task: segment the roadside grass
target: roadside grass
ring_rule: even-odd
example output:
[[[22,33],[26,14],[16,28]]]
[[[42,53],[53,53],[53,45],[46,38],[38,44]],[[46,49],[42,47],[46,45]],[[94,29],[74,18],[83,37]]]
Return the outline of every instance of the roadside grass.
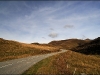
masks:
[[[21,75],[31,74],[35,75],[33,74],[47,74],[45,75],[50,74],[56,74],[57,73],[57,69],[58,68],[54,67],[53,63],[54,59],[56,56],[55,54],[54,56],[44,59],[33,66],[28,70]]]
[[[100,75],[100,59],[99,55],[97,58],[97,56],[87,55],[82,54],[71,51],[70,51],[63,53],[55,55],[56,56],[52,56],[41,61],[34,65],[29,69],[22,74],[22,75],[29,74],[52,74],[57,75],[61,74],[64,75],[68,74],[69,75],[79,75],[83,73],[86,73],[84,74],[91,75],[89,74],[94,75],[94,74],[96,75]]]
[[[42,54],[54,52],[60,50],[57,48],[51,47],[49,46],[35,45],[22,43],[14,41],[8,40],[0,39],[0,61],[4,61],[13,59],[20,58],[24,57],[31,56],[39,54]]]

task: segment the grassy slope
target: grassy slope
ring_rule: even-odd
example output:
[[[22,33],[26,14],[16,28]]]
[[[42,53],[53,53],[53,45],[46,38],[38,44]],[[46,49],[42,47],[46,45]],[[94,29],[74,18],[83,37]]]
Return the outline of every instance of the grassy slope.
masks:
[[[86,39],[87,40],[75,39],[69,39],[65,40],[61,40],[57,41],[52,41],[49,43],[47,44],[50,45],[56,46],[60,48],[71,49],[83,44],[90,42],[92,40]]]
[[[97,56],[85,55],[71,51],[66,52],[68,53],[64,53],[53,56],[43,60],[39,62],[30,68],[30,69],[23,73],[24,74],[52,74],[56,75],[61,74],[67,74],[69,75],[72,74],[70,75],[75,74],[82,74],[80,73],[93,74],[100,75],[100,62],[99,64],[100,60],[100,56],[96,57]]]
[[[64,40],[58,41],[53,41],[48,44],[41,44],[37,43],[27,44],[14,41],[9,40],[5,40],[1,38],[0,39],[0,61],[10,60],[11,59],[20,58],[32,55],[40,54],[52,52],[57,51],[60,49],[58,48],[63,48],[68,49],[78,46],[78,45],[86,42],[87,41],[75,39]]]
[[[1,38],[0,39],[0,61],[10,60],[11,59],[20,58],[32,55],[42,54],[47,53],[53,52],[58,50],[58,48],[56,48],[48,46],[44,46],[32,44],[19,43],[19,42],[9,40],[5,40]]]

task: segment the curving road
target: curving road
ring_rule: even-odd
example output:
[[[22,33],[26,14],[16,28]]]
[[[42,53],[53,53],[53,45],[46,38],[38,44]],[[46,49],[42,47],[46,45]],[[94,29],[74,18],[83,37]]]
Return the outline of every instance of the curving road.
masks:
[[[28,69],[33,65],[42,60],[43,59],[44,59],[48,57],[56,54],[61,53],[68,51],[69,50],[64,50],[62,48],[60,52],[57,52],[48,54],[38,55],[34,56],[30,56],[25,58],[16,59],[3,62],[0,62],[0,74],[21,74]]]

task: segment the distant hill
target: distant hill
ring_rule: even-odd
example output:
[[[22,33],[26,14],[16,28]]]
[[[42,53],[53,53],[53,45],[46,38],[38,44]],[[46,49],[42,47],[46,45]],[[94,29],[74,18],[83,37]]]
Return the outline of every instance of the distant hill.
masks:
[[[95,39],[86,44],[84,44],[72,49],[74,51],[86,54],[100,54],[100,37],[99,37]]]
[[[90,42],[92,40],[87,39],[85,40],[77,39],[69,39],[65,40],[61,40],[57,41],[52,41],[49,43],[48,44],[48,45],[57,46],[61,48],[70,49],[77,47],[77,46],[85,44]]]

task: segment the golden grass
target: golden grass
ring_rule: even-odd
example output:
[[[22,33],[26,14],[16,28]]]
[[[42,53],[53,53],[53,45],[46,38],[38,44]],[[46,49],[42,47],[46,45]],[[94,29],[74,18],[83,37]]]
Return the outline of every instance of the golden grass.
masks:
[[[100,63],[100,58],[95,57],[97,56],[85,55],[78,53],[70,51],[69,50],[69,55],[67,59],[64,59],[68,62],[66,63],[71,67],[69,68],[72,72],[73,71],[76,69],[76,72],[74,73],[78,74],[82,73],[91,74],[100,74],[100,65],[99,61]],[[63,57],[67,57],[67,53],[65,53],[61,56]]]
[[[71,51],[67,51],[69,52],[59,54],[48,58],[41,61],[33,66],[28,70],[24,73],[22,74],[52,74],[56,75],[58,74],[62,74],[66,75],[66,74],[70,75],[75,74],[73,75],[78,75],[82,73],[89,74],[89,75],[91,74],[100,75],[100,65],[99,61],[100,63],[100,58],[95,56],[87,55],[85,55]]]
[[[56,74],[57,72],[56,68],[53,66],[53,63],[54,59],[52,59],[56,57],[57,56],[52,56],[54,57],[47,58],[39,62],[28,70],[24,73],[22,75],[31,74],[35,75],[33,74],[47,74],[45,75],[50,74]]]
[[[13,59],[25,57],[34,55],[48,53],[52,52],[57,51],[60,49],[48,46],[46,46],[31,44],[27,44],[14,41],[4,40],[5,39],[0,39],[0,61],[10,60]]]
[[[56,46],[60,47],[58,48],[71,49],[77,47],[77,46],[85,44],[90,42],[90,40],[86,40],[76,39],[68,39],[64,40],[61,40],[48,42],[50,43],[47,44],[53,46],[51,45]]]
[[[56,51],[57,49],[57,47],[46,46],[45,44],[45,46],[43,45],[29,44],[21,44],[24,46],[33,47],[37,49],[50,51]]]

